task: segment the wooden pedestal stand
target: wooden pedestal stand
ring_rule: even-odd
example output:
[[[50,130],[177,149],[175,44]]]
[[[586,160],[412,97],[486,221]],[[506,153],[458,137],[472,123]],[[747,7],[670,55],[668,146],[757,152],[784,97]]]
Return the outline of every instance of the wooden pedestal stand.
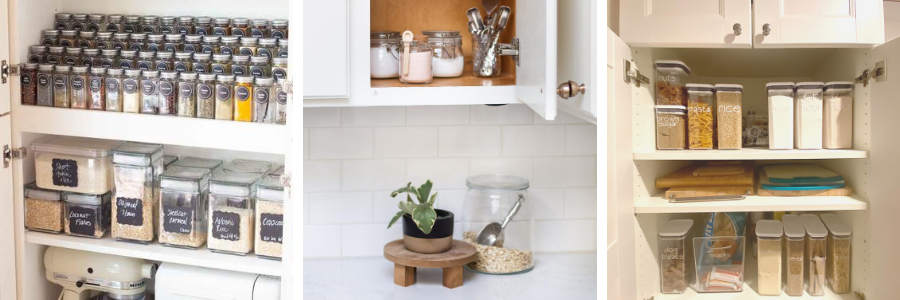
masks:
[[[453,240],[450,250],[442,253],[434,254],[423,254],[412,252],[406,249],[402,239],[393,241],[385,245],[384,250],[384,257],[390,261],[395,263],[394,272],[394,283],[400,286],[406,287],[415,284],[416,268],[443,268],[443,285],[448,288],[455,288],[463,285],[463,266],[475,260],[477,251],[472,245],[458,240]]]

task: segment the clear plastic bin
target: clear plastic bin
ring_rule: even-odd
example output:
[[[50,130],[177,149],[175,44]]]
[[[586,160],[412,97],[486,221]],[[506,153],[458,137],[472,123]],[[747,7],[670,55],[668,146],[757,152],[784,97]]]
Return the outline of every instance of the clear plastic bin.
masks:
[[[768,123],[769,149],[793,149],[794,145],[794,111],[793,88],[795,84],[792,82],[772,82],[766,84],[766,88],[768,96]]]
[[[827,245],[827,253],[826,276],[828,285],[834,293],[839,294],[849,293],[851,285],[850,283],[851,275],[851,236],[852,232],[849,226],[835,214],[824,214],[820,215],[829,232],[826,243]]]
[[[782,290],[782,241],[783,231],[782,222],[777,220],[760,220],[756,226],[756,233],[758,241],[758,265],[757,274],[758,294],[768,296],[777,296],[781,294]]]
[[[240,255],[245,255],[253,250],[253,236],[255,200],[252,196],[255,194],[256,184],[260,176],[253,173],[223,173],[210,179],[209,219],[210,223],[207,239],[209,249],[215,252]]]
[[[168,246],[188,248],[198,248],[206,242],[208,221],[207,215],[209,174],[209,169],[184,167],[172,167],[164,172],[160,177],[160,198],[159,202],[160,226],[159,243]]]
[[[654,61],[656,70],[656,89],[655,96],[657,105],[674,105],[687,106],[687,92],[686,87],[690,74],[690,69],[687,65],[680,61],[662,60]]]
[[[687,111],[688,109],[688,143],[689,149],[714,149],[714,129],[715,119],[714,109],[715,105],[714,86],[707,84],[687,84],[688,98]]]
[[[110,204],[111,192],[100,195],[73,193],[64,193],[64,197],[66,205],[65,214],[66,218],[64,225],[66,234],[73,236],[78,236],[96,238],[102,238],[110,227]]]
[[[163,146],[158,144],[149,144],[128,142],[113,150],[113,158],[115,173],[115,182],[116,186],[114,199],[112,205],[112,236],[117,240],[144,243],[149,243],[154,239],[156,231],[155,223],[156,217],[156,178],[163,170]]]
[[[716,132],[718,144],[718,149],[742,149],[742,123],[743,119],[742,110],[742,98],[743,86],[736,84],[715,84],[716,94]]]
[[[804,224],[807,233],[806,248],[806,262],[808,275],[806,280],[807,286],[807,293],[811,296],[821,296],[825,294],[827,257],[826,254],[826,242],[828,231],[817,215],[810,214],[802,214],[800,217]]]
[[[721,292],[738,292],[743,291],[744,277],[745,237],[693,237],[694,256],[697,268],[695,290],[700,293]]]
[[[795,85],[794,104],[794,130],[795,134],[794,145],[796,149],[822,149],[823,127],[823,114],[822,110],[823,102],[823,82],[800,82]]]
[[[224,172],[229,173],[247,173],[264,174],[270,171],[272,167],[272,162],[254,160],[242,159],[235,159],[230,162],[224,166]]]
[[[852,148],[853,134],[853,82],[829,82],[824,85],[823,99],[824,103],[823,108],[823,148],[828,149],[847,149]]]
[[[48,189],[70,192],[90,194],[103,194],[112,190],[114,186],[111,150],[122,143],[118,141],[72,137],[51,137],[34,142],[36,182],[38,187]]]
[[[806,231],[801,219],[798,215],[783,215],[782,220],[785,236],[785,265],[784,269],[785,275],[785,284],[784,293],[790,296],[802,296],[804,292],[804,266],[806,254],[805,251]]]
[[[258,186],[256,194],[256,210],[255,243],[254,248],[257,256],[263,258],[281,260],[282,256],[283,232],[284,208],[284,188],[279,179],[270,177],[262,180]]]
[[[675,105],[656,105],[656,112],[657,134],[657,149],[664,150],[685,149],[687,138],[687,113],[685,106]]]
[[[30,230],[52,233],[59,233],[63,231],[64,208],[62,198],[62,192],[38,188],[35,182],[25,186],[25,227]]]
[[[660,280],[661,293],[672,294],[679,294],[684,293],[687,288],[694,280],[693,276],[694,272],[691,229],[693,225],[693,220],[687,219],[675,219],[666,223],[664,227],[660,229],[659,236]]]

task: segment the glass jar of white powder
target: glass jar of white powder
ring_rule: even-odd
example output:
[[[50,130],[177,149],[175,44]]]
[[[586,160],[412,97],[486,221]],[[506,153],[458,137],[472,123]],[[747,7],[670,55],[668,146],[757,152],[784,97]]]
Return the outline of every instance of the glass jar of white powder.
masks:
[[[428,37],[428,44],[433,49],[432,68],[434,77],[458,77],[462,75],[464,65],[464,57],[462,47],[462,38],[459,31],[423,31],[422,33]]]
[[[381,31],[370,32],[370,70],[371,78],[395,78],[399,76],[399,47],[400,43],[399,32]]]
[[[795,143],[795,149],[822,149],[822,120],[823,92],[824,82],[800,82],[795,85],[794,103]]]
[[[768,95],[768,106],[769,149],[780,149],[784,150],[793,148],[794,140],[794,121],[793,92],[794,82],[773,82],[765,84]]]
[[[400,51],[400,82],[407,84],[426,84],[431,83],[433,79],[432,56],[432,51],[427,42],[427,37],[423,36],[416,37],[412,41],[412,34],[409,30],[403,33],[404,37],[401,42]]]
[[[823,148],[828,149],[847,149],[852,148],[853,124],[853,101],[852,94],[853,82],[827,82],[824,87],[823,126]]]

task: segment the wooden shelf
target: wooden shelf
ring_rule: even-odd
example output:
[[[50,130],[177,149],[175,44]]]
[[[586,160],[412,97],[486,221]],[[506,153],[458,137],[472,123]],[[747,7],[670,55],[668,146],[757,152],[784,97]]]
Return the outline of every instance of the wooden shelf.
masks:
[[[634,151],[633,156],[634,160],[792,160],[815,159],[842,159],[863,158],[867,158],[867,151],[863,150],[842,149],[824,150],[771,150],[767,148],[745,148],[738,150],[662,150]]]
[[[857,195],[849,196],[819,196],[797,197],[772,197],[750,196],[743,200],[704,202],[678,203],[670,203],[660,195],[650,197],[641,197],[634,200],[634,213],[695,213],[718,212],[742,212],[765,211],[826,211],[849,210],[865,210],[868,202]]]
[[[52,234],[27,231],[26,236],[26,242],[35,244],[81,250],[114,255],[138,258],[155,261],[166,262],[210,268],[267,275],[282,276],[284,270],[281,261],[263,259],[251,254],[244,256],[231,255],[211,252],[205,247],[198,249],[183,249],[164,246],[154,243],[146,245],[116,241],[108,236],[101,239],[95,239],[69,236],[62,234]]]
[[[513,86],[516,82],[515,73],[508,68],[503,69],[499,77],[493,78],[486,78],[476,77],[472,72],[473,67],[471,57],[465,57],[468,59],[465,63],[462,76],[451,78],[434,78],[432,82],[428,84],[405,84],[400,82],[399,78],[377,79],[371,79],[371,88],[400,88],[423,87],[447,87],[470,86]]]

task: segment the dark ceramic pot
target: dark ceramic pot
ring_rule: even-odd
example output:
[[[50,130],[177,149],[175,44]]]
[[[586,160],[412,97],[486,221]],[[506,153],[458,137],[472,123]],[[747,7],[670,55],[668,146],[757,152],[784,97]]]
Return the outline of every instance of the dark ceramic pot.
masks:
[[[449,250],[452,244],[452,240],[454,221],[454,213],[444,210],[436,209],[437,217],[434,225],[430,233],[426,235],[419,229],[409,214],[403,215],[403,237],[405,246],[409,251],[425,254],[430,254],[441,253]]]

